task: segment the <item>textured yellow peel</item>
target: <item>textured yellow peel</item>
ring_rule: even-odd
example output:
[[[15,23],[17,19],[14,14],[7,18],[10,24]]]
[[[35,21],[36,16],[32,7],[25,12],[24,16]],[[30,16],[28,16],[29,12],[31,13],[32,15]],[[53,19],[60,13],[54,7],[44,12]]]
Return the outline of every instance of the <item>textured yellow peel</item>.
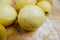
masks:
[[[15,8],[11,8],[13,7],[6,5],[2,5],[1,3],[0,8],[0,24],[1,24],[5,26],[7,26],[13,23],[13,22],[16,18],[17,14],[15,10],[13,9]]]
[[[35,5],[37,1],[35,0],[16,0],[16,6],[19,10],[20,9],[24,6],[29,5]]]
[[[34,30],[41,26],[45,18],[45,16],[41,8],[38,7],[33,5],[30,5],[23,7],[20,11],[18,15],[18,22],[21,27],[27,30]]]
[[[0,0],[0,4],[11,5],[13,4],[12,0]]]
[[[37,6],[41,8],[42,8],[42,9],[44,12],[49,14],[51,12],[52,6],[50,2],[46,1],[41,1],[37,3]]]
[[[7,31],[4,27],[4,25],[3,27],[0,23],[0,40],[7,40]]]

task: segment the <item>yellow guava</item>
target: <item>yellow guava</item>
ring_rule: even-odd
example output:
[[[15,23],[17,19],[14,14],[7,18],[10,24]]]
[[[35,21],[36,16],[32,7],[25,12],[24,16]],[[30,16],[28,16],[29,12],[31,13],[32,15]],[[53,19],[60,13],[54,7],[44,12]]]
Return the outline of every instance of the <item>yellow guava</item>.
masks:
[[[7,40],[7,31],[4,27],[4,26],[0,24],[0,40]]]
[[[0,4],[12,5],[13,4],[12,0],[0,0]]]
[[[21,9],[23,6],[30,5],[35,5],[37,1],[35,0],[16,0],[16,5],[17,9]]]
[[[44,21],[45,17],[45,15],[41,8],[38,7],[34,5],[28,5],[24,7],[20,10],[20,11],[18,15],[18,22],[21,27],[27,30],[34,30],[41,26]]]
[[[43,10],[45,14],[49,14],[51,12],[52,6],[50,2],[46,1],[41,1],[37,3],[37,6],[41,8],[43,9],[41,10]]]
[[[15,8],[11,8],[13,7],[6,5],[2,5],[1,3],[0,8],[0,24],[3,24],[1,25],[7,26],[13,23],[16,18],[17,14],[15,10],[13,9]]]

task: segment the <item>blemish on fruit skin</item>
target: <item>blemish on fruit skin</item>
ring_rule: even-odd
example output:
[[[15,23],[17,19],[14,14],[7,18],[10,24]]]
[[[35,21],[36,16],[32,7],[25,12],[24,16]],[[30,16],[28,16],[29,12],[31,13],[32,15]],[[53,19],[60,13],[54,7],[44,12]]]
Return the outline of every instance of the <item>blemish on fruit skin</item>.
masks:
[[[46,11],[45,14],[47,16],[50,14]]]
[[[48,14],[47,10],[45,13],[46,14]]]

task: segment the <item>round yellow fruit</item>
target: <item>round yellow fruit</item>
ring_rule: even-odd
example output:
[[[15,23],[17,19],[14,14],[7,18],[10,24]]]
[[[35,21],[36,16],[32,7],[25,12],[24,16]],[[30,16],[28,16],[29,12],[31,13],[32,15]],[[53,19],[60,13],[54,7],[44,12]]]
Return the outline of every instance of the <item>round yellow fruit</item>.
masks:
[[[13,4],[12,0],[0,0],[0,4],[4,4],[11,5]]]
[[[20,10],[20,11],[18,15],[18,22],[21,27],[27,30],[34,30],[41,26],[44,21],[45,17],[45,15],[41,8],[38,7],[34,5],[28,5],[24,7]]]
[[[35,5],[37,1],[35,0],[16,0],[16,5],[17,9],[21,9],[23,6],[30,5]]]
[[[0,40],[7,40],[7,31],[4,27],[4,26],[0,24]]]
[[[41,8],[43,8],[41,9],[45,12],[43,13],[49,14],[51,12],[52,6],[50,2],[46,1],[39,1],[41,2],[37,3],[37,6]]]
[[[16,18],[17,14],[15,10],[13,10],[15,9],[10,6],[6,5],[0,5],[0,24],[3,24],[1,25],[7,26],[13,23]]]

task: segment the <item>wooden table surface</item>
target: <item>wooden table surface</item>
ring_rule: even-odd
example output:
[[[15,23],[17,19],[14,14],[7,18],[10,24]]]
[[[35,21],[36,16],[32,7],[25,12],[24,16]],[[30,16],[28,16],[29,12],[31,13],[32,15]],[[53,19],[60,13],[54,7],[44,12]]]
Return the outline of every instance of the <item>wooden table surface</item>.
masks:
[[[51,14],[47,17],[46,18],[45,22],[43,24],[40,28],[33,32],[26,32],[25,30],[21,29],[18,31],[12,26],[12,27],[7,28],[8,33],[8,37],[7,40],[60,40],[60,4],[59,0],[52,0],[53,2],[53,6]]]

